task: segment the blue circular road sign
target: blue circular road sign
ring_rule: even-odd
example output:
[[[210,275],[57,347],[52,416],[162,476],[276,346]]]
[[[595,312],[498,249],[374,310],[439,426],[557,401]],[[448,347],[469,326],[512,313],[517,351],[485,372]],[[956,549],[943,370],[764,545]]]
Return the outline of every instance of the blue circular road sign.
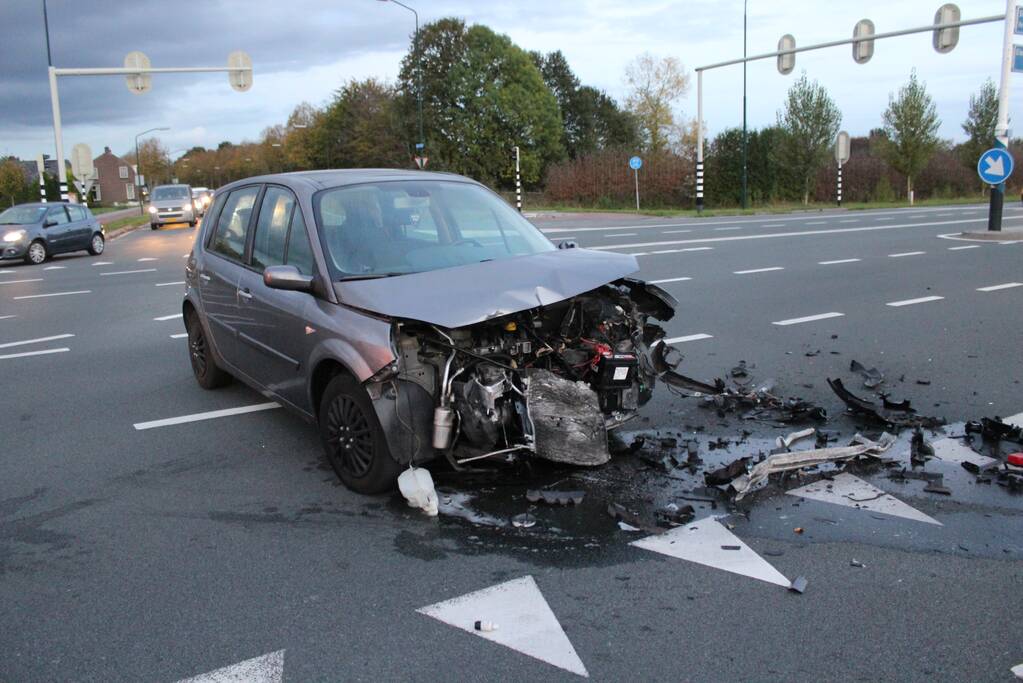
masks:
[[[629,165],[631,169],[636,170],[640,169],[642,166],[642,159],[637,156],[632,156],[629,161]]]
[[[1005,148],[994,148],[986,151],[980,157],[977,168],[979,176],[983,182],[993,185],[998,185],[1004,182],[1012,173],[1014,164],[1013,158]]]

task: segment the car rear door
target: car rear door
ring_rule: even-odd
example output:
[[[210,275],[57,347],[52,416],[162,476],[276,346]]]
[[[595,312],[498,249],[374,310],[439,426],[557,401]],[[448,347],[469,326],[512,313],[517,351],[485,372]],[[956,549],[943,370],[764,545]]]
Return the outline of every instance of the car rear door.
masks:
[[[71,221],[71,227],[69,233],[69,239],[68,250],[87,249],[91,236],[91,223],[89,213],[85,207],[78,205],[67,205],[67,209],[70,215]]]
[[[309,352],[310,337],[307,332],[308,308],[316,304],[312,295],[304,292],[271,289],[263,284],[263,269],[273,265],[295,265],[303,274],[312,275],[314,270],[311,248],[304,218],[295,195],[284,186],[268,185],[262,197],[253,237],[248,269],[241,275],[239,301],[242,312],[239,333],[240,354],[258,382],[295,405],[304,408],[306,383],[304,364]]]
[[[46,223],[53,223],[44,227],[49,254],[61,253],[70,249],[69,245],[71,236],[72,227],[66,206],[62,203],[48,209],[46,216]]]
[[[197,265],[197,273],[199,294],[214,343],[221,357],[234,369],[241,368],[245,374],[250,374],[241,366],[237,338],[240,314],[238,290],[241,276],[246,270],[244,264],[249,228],[252,221],[257,198],[261,189],[260,184],[234,189],[227,197],[215,225],[209,234],[204,257]]]

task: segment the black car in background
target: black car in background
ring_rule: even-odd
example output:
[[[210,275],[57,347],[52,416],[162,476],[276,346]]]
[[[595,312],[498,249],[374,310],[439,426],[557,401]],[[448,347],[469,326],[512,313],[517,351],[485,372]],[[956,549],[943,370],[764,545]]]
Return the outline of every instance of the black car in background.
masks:
[[[62,203],[31,203],[16,205],[0,213],[0,259],[22,259],[31,264],[41,264],[52,255],[82,250],[86,250],[94,256],[104,252],[105,242],[103,227],[86,206]]]

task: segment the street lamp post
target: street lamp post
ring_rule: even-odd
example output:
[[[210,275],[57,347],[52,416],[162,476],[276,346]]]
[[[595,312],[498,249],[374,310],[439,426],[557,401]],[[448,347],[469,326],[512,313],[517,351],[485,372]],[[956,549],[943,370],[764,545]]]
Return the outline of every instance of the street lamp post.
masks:
[[[420,42],[418,13],[411,7],[402,3],[398,0],[379,0],[382,2],[391,2],[412,12],[415,18],[415,25],[414,48],[416,64],[417,115],[418,121],[419,141],[416,147],[418,152],[417,156],[424,156],[425,144],[423,129],[422,94]]]
[[[169,127],[155,127],[142,132],[135,136],[136,167],[135,174],[135,178],[138,191],[137,197],[140,213],[143,211],[142,194],[142,184],[140,180],[142,177],[141,171],[142,169],[138,142],[140,137],[151,132],[160,131],[166,131],[170,129]]]
[[[748,159],[747,150],[748,141],[747,134],[747,92],[746,88],[747,82],[747,64],[745,60],[747,56],[747,1],[744,0],[743,41],[743,121],[742,144],[742,198],[741,205],[743,209],[747,209],[747,163]]]

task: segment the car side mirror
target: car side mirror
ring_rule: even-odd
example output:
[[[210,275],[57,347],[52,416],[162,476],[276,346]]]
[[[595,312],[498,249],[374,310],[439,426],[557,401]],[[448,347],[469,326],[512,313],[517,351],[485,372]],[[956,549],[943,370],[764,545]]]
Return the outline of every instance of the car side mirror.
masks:
[[[557,248],[561,250],[568,249],[573,249],[578,247],[577,243],[573,240],[563,240],[557,244]]]
[[[263,276],[264,283],[268,288],[284,290],[309,292],[313,290],[314,277],[301,274],[295,266],[287,265],[268,266],[264,271]]]

